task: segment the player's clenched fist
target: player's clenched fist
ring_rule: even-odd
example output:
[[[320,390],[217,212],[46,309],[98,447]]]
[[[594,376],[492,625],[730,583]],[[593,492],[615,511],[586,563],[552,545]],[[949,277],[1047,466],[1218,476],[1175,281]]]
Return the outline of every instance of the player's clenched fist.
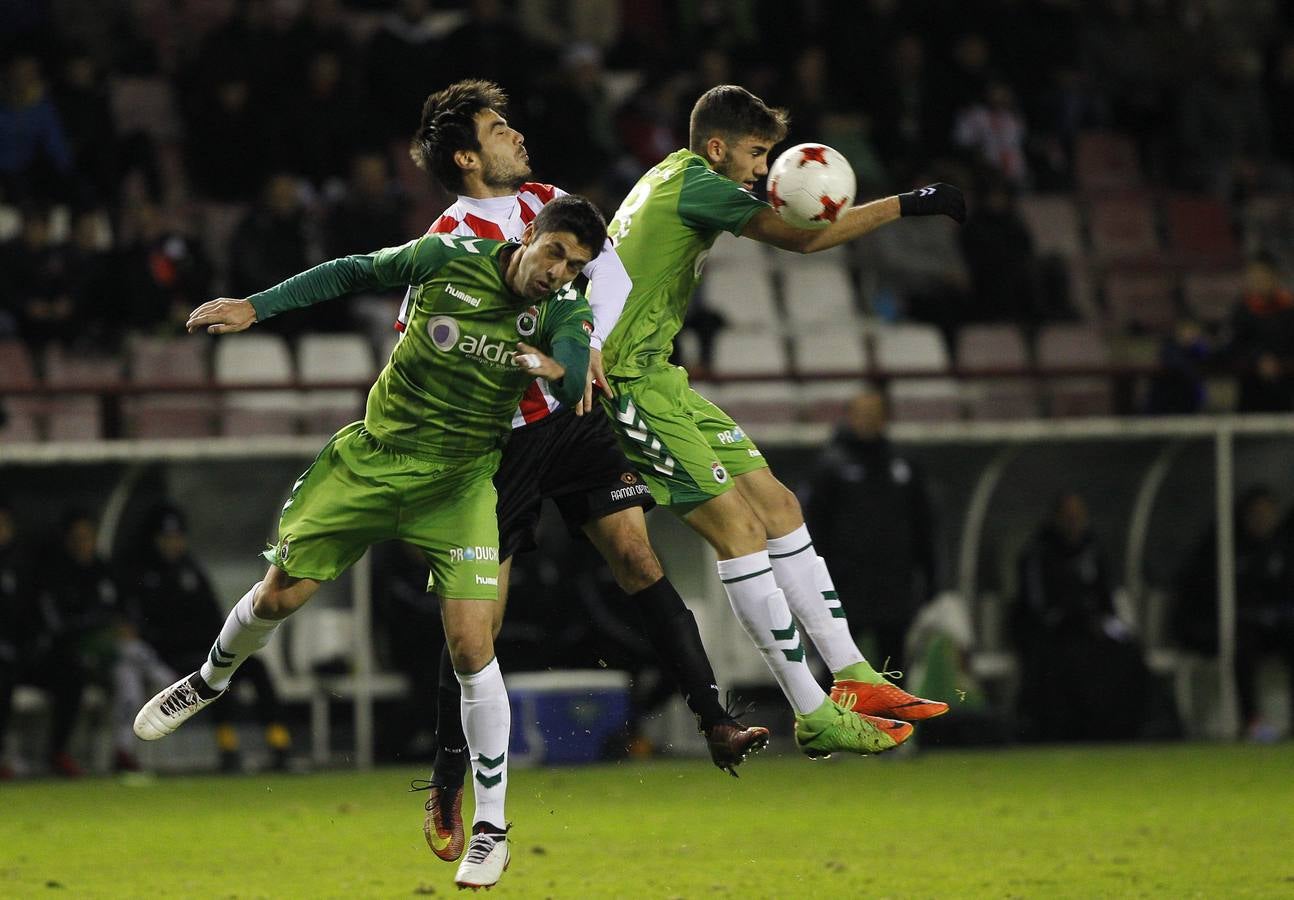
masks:
[[[955,186],[945,183],[935,183],[907,193],[899,194],[900,214],[905,217],[910,216],[918,216],[947,215],[959,223],[964,223],[966,216],[966,206],[962,191]]]
[[[191,312],[186,323],[187,332],[192,333],[205,328],[209,334],[221,334],[238,332],[246,329],[257,321],[255,309],[249,301],[242,299],[220,298],[203,304]]]
[[[563,366],[537,348],[523,342],[516,342],[517,352],[514,358],[515,365],[534,377],[541,377],[551,381],[558,381],[566,374]]]

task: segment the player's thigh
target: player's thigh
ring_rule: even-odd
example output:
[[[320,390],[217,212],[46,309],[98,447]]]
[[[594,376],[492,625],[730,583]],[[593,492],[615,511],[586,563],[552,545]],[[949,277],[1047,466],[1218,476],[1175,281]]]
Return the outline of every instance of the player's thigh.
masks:
[[[630,379],[614,380],[615,399],[607,403],[620,444],[626,456],[647,482],[656,501],[680,515],[732,489],[731,476],[699,424],[698,409],[700,398],[688,385],[686,375],[681,369],[665,369]]]
[[[417,546],[423,553],[429,568],[428,590],[444,598],[497,602],[499,590],[499,540],[496,513],[497,493],[492,479],[498,460],[497,453],[483,459],[468,461],[448,468],[410,489],[405,496],[400,509],[399,538]]]
[[[617,511],[586,522],[582,529],[610,567],[619,587],[628,594],[635,594],[660,580],[664,575],[659,561],[651,545],[642,508],[637,506]]]
[[[396,536],[398,489],[390,480],[400,464],[357,423],[343,429],[328,442],[311,465],[295,483],[281,513],[276,544],[262,553],[265,559],[291,578],[327,581],[336,578],[354,563],[371,544]]]

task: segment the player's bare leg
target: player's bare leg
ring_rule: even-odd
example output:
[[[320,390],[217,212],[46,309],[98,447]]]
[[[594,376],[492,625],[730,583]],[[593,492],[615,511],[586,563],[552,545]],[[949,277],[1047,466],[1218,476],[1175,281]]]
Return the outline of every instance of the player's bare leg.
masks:
[[[768,729],[759,726],[745,727],[720,703],[716,680],[693,616],[665,574],[650,543],[642,507],[634,506],[588,522],[583,530],[608,564],[617,583],[640,614],[645,631],[658,657],[673,677],[698,722],[715,765],[735,776],[735,769],[747,756],[768,746]]]
[[[460,887],[489,887],[496,883],[509,863],[505,801],[507,785],[507,752],[510,730],[510,712],[505,686],[494,651],[494,631],[500,617],[498,600],[470,600],[442,599],[441,607],[446,641],[462,691],[461,714],[474,780],[475,808],[472,835],[455,880]]]
[[[237,668],[249,657],[267,644],[281,621],[305,604],[321,585],[318,580],[292,577],[276,566],[271,566],[264,579],[247,592],[231,610],[208,656],[199,669],[158,693],[139,710],[134,723],[135,735],[144,740],[157,740],[172,733],[186,721],[223,694]]]
[[[824,560],[817,556],[797,498],[766,468],[736,476],[735,485],[761,522],[768,538],[768,552],[775,580],[785,594],[790,608],[833,674],[832,699],[850,709],[873,716],[907,720],[924,720],[948,711],[946,703],[919,698],[886,681],[866,660],[852,637],[844,611]],[[881,604],[888,598],[871,598]]]

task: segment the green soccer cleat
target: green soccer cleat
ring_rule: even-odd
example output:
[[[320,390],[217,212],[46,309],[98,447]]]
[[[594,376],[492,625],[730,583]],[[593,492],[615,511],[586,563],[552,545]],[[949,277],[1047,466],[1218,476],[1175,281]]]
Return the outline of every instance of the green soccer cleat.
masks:
[[[833,701],[829,701],[832,707],[825,712],[831,717],[825,724],[818,721],[822,716],[821,711],[807,716],[796,714],[795,730],[796,744],[802,752],[811,758],[824,758],[835,752],[848,752],[860,754],[873,754],[892,749],[907,740],[913,732],[913,726],[909,723],[857,713],[846,709]]]

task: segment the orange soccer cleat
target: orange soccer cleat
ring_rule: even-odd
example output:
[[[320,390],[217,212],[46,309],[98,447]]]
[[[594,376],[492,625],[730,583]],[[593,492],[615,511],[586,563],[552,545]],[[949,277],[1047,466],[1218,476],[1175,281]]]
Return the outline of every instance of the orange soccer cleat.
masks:
[[[847,709],[870,716],[911,721],[924,720],[944,714],[950,709],[947,703],[919,698],[888,682],[874,684],[851,680],[836,680],[830,694],[831,699]]]

